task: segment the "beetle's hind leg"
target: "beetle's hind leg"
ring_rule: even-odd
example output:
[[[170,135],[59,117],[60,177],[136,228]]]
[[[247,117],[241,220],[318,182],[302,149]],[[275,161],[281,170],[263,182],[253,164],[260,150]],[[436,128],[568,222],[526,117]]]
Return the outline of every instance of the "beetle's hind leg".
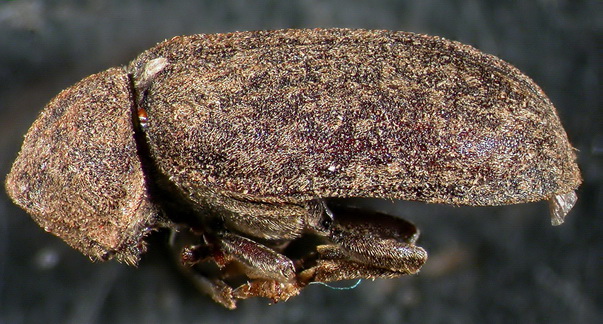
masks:
[[[342,206],[332,206],[334,218],[329,237],[332,243],[318,246],[316,259],[314,261],[315,265],[306,269],[299,274],[299,280],[303,282],[327,282],[350,279],[360,279],[389,278],[417,273],[428,257],[424,249],[415,245],[419,232],[413,224],[405,220],[380,213]]]

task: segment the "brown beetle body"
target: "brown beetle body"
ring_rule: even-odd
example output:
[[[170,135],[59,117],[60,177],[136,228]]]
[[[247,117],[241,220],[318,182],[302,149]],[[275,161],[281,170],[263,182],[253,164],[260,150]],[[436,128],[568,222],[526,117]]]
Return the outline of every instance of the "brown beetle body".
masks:
[[[533,81],[502,60],[482,53],[468,46],[434,37],[398,32],[338,30],[291,30],[285,31],[186,36],[174,38],[147,51],[129,65],[134,74],[152,60],[162,56],[168,63],[150,82],[143,100],[150,116],[147,132],[156,160],[164,171],[189,192],[212,190],[256,200],[286,202],[328,197],[373,197],[480,206],[511,204],[550,199],[557,194],[572,191],[581,182],[573,150],[550,101]]]
[[[226,307],[235,308],[235,299],[260,296],[282,301],[298,293],[307,283],[352,278],[392,277],[417,272],[428,257],[423,249],[414,245],[419,233],[412,224],[399,219],[337,207],[333,215],[323,199],[345,197],[370,197],[477,206],[503,205],[543,200],[551,200],[553,222],[559,224],[575,202],[575,192],[581,181],[573,150],[551,102],[534,82],[506,62],[462,44],[435,37],[399,32],[334,29],[272,31],[174,37],[143,53],[125,69],[114,68],[92,76],[66,90],[50,102],[30,130],[7,181],[7,190],[14,201],[33,215],[37,222],[95,260],[113,257],[134,264],[144,249],[143,237],[160,222],[173,227],[161,214],[171,214],[164,200],[150,188],[162,182],[200,219],[199,245],[185,247],[182,259],[191,265],[213,260],[224,273],[203,281],[203,288]],[[284,246],[309,233],[325,239],[324,243],[293,258]],[[254,280],[234,290],[227,284],[230,263],[239,263],[239,273]],[[247,237],[264,239],[263,245]]]

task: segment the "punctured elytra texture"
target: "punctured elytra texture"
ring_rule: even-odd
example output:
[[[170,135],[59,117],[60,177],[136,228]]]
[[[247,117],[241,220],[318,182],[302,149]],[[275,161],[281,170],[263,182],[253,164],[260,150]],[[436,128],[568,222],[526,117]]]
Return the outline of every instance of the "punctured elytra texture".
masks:
[[[138,99],[148,114],[147,134],[153,157],[163,172],[198,203],[212,205],[212,194],[247,200],[277,203],[302,201],[323,197],[375,197],[461,205],[486,206],[523,203],[572,195],[581,182],[574,151],[551,102],[534,82],[508,63],[463,44],[437,37],[400,32],[335,29],[313,29],[252,32],[174,37],[146,51],[130,64],[129,69],[134,75],[140,74],[150,62],[167,59],[167,64],[149,80],[145,80],[145,90]]]

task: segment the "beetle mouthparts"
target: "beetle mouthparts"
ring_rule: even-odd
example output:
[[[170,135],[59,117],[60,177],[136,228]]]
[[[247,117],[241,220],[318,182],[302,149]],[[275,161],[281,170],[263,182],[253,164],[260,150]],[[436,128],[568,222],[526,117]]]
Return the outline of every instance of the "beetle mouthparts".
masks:
[[[577,196],[574,190],[568,193],[560,194],[555,196],[549,200],[549,204],[551,216],[551,222],[553,226],[562,225],[566,216],[573,207],[577,200]]]

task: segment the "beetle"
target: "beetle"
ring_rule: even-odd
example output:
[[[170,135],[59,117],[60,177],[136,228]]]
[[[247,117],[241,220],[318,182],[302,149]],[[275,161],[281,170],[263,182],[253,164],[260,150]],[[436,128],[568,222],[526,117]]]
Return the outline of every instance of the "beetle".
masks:
[[[6,181],[7,192],[38,224],[94,260],[116,260],[135,265],[146,248],[144,238],[152,231],[165,226],[175,232],[173,244],[200,288],[226,307],[235,309],[237,299],[260,296],[279,302],[297,294],[309,283],[358,278],[389,278],[418,272],[428,255],[417,243],[418,228],[403,219],[333,203],[334,198],[365,197],[475,206],[493,206],[549,200],[553,224],[560,224],[576,201],[575,191],[582,182],[575,155],[551,101],[530,78],[500,59],[463,44],[437,37],[404,32],[343,29],[291,29],[173,37],[146,51],[125,67],[117,67],[89,76],[52,99],[29,130]]]

